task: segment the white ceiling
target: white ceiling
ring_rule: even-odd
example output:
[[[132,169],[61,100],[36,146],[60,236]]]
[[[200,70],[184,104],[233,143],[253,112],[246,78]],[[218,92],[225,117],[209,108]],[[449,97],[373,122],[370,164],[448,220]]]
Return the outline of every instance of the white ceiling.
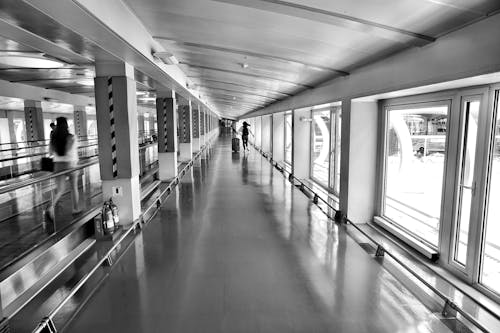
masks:
[[[278,0],[124,0],[156,39],[180,61],[180,67],[196,85],[199,91],[226,116],[239,116],[251,110],[255,110],[331,79],[342,76],[363,65],[407,48],[431,43],[441,36],[466,24],[479,19],[500,8],[500,2],[496,0],[300,0],[282,1]]]
[[[180,61],[179,66],[199,92],[221,116],[238,117],[322,84],[327,81],[344,76],[363,66],[408,48],[424,46],[435,41],[445,34],[482,19],[500,10],[500,1],[492,0],[251,0],[122,0],[141,21],[152,36]],[[81,85],[81,79],[91,79],[95,74],[93,60],[102,51],[90,41],[57,21],[58,17],[50,17],[24,2],[9,0],[0,4],[0,20],[13,22],[26,32],[24,39],[0,37],[0,51],[41,51],[68,64],[63,69],[12,68],[0,67],[0,79],[78,94],[93,96],[93,87]],[[150,92],[149,99],[138,98],[138,105],[154,107],[154,83],[142,73],[135,71],[139,90]],[[41,36],[58,47],[40,49],[28,42],[31,34]]]

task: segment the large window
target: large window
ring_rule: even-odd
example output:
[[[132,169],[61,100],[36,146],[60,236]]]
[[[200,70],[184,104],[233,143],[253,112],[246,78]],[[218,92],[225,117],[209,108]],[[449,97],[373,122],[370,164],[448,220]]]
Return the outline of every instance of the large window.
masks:
[[[291,112],[287,112],[286,114],[285,112],[285,119],[284,124],[285,128],[284,132],[285,136],[284,145],[284,156],[285,162],[291,165],[292,163],[292,144],[293,146],[292,133],[293,129],[292,124],[292,114]]]
[[[437,248],[439,237],[439,232],[444,166],[445,168],[447,123],[449,106],[446,102],[441,104],[427,104],[389,108],[387,112],[387,124],[385,158],[385,188],[383,206],[384,216],[403,229],[425,242]]]
[[[482,265],[481,269],[480,282],[488,288],[500,294],[500,205],[498,204],[500,201],[500,120],[499,109],[500,97],[497,90],[496,97],[495,113],[496,119],[494,123],[490,156],[490,173],[488,191],[488,199],[487,210],[482,249]]]
[[[329,182],[330,154],[330,140],[331,118],[331,113],[330,108],[326,110],[313,110],[312,113],[311,136],[311,164],[310,168],[311,174],[311,178],[322,185],[328,188]]]

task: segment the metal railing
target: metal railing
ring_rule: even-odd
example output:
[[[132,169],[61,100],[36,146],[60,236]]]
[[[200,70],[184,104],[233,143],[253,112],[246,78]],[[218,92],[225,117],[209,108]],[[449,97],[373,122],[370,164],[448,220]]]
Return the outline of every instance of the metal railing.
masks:
[[[108,251],[103,256],[89,272],[74,286],[66,297],[45,317],[41,321],[33,331],[33,333],[47,333],[58,332],[54,320],[55,317],[70,300],[88,281],[93,274],[98,271],[101,267],[106,266],[110,267],[113,265],[113,261],[112,257],[114,252],[131,233],[142,229],[144,225],[151,221],[159,210],[164,196],[168,197],[172,192],[173,189],[179,184],[181,179],[193,165],[195,160],[199,158],[204,151],[209,147],[206,145],[181,169],[176,177],[172,179],[167,187],[161,191],[148,207],[144,209],[139,219],[133,222],[132,226],[124,232]],[[154,211],[147,221],[142,218],[153,210]],[[89,293],[93,294],[100,284],[99,284]],[[132,242],[123,250],[124,253]]]
[[[376,246],[375,257],[381,257],[388,256],[427,288],[444,301],[442,312],[443,317],[456,317],[457,312],[473,325],[482,331],[487,332],[489,331],[471,315],[467,312],[458,306],[456,302],[450,297],[435,287],[390,251],[386,249],[383,245],[372,237],[358,226],[339,210],[335,208],[326,200],[320,196],[302,180],[296,177],[283,166],[272,159],[271,155],[265,152],[259,147],[252,144],[254,148],[273,164],[275,168],[283,174],[288,173],[288,180],[296,187],[295,181],[299,182],[298,187],[303,193],[306,188],[313,196],[312,202],[317,205],[321,200],[330,209],[335,212],[334,218],[325,212],[328,218],[340,223],[348,224],[354,228]],[[490,312],[495,318],[500,319],[500,315]]]

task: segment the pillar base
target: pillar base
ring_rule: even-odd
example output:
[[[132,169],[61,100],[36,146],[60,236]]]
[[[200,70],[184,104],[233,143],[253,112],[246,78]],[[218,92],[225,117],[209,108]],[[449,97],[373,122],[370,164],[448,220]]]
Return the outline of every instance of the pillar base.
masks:
[[[158,153],[159,173],[159,181],[166,181],[170,180],[174,178],[178,175],[177,156],[177,152],[168,152],[164,153]]]
[[[120,223],[124,228],[130,227],[141,215],[141,189],[138,175],[132,178],[108,180],[103,180],[102,183],[103,200],[108,200],[111,198],[118,208]]]
[[[181,162],[190,161],[192,158],[193,152],[193,148],[192,143],[180,143],[179,146],[180,155],[179,157]]]

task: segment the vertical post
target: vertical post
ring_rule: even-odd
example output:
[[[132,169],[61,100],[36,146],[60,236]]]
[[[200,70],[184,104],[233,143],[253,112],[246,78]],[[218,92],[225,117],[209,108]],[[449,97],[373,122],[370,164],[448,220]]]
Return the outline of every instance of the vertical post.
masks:
[[[178,110],[179,114],[179,140],[180,138],[179,147],[180,155],[179,157],[181,161],[191,161],[193,153],[192,118],[192,108],[190,100],[182,100],[180,97],[179,102],[179,106]]]
[[[26,141],[41,141],[45,140],[44,130],[43,123],[43,116],[42,109],[40,101],[28,100],[24,100],[24,106],[26,133]]]
[[[120,224],[126,227],[130,227],[134,221],[140,217],[141,211],[140,199],[141,193],[139,178],[140,174],[137,126],[136,83],[134,79],[134,68],[127,63],[96,63],[95,89],[96,111],[97,118],[100,173],[102,181],[103,199],[112,198],[119,210]]]
[[[74,118],[75,134],[78,138],[82,139],[86,139],[88,135],[87,118],[87,114],[85,108],[85,106],[74,106]]]
[[[192,125],[193,147],[193,152],[195,153],[200,151],[201,142],[200,135],[200,107],[198,104],[194,104],[193,106],[192,104]]]
[[[177,155],[178,150],[177,129],[177,114],[178,116],[176,97],[174,91],[163,91],[161,90],[157,92],[156,107],[157,111],[158,133],[158,150],[159,172],[159,181],[167,181],[178,176]]]

